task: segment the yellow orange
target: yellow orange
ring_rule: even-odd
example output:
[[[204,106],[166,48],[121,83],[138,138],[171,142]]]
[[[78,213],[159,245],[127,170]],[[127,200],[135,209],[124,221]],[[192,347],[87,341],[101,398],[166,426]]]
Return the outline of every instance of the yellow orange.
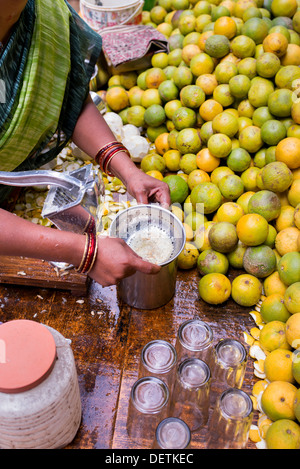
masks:
[[[214,26],[214,33],[217,34],[226,36],[229,39],[233,38],[236,34],[237,30],[236,21],[235,23],[234,19],[229,16],[222,16],[215,21]]]
[[[277,161],[283,162],[291,169],[296,169],[300,167],[300,139],[293,137],[287,137],[279,142],[276,148],[275,155]]]
[[[280,279],[278,271],[275,271],[267,277],[264,281],[264,291],[266,296],[269,296],[273,294],[277,294],[284,295],[287,288],[287,287]]]
[[[284,229],[278,232],[275,239],[275,247],[279,254],[282,256],[287,253],[292,252],[297,252],[298,248],[298,237],[300,233],[300,231],[295,226],[291,226]]]
[[[127,91],[121,86],[113,86],[107,90],[106,95],[106,101],[110,109],[116,112],[118,112],[125,108],[129,106],[129,96]]]
[[[286,53],[288,45],[288,41],[287,39],[283,34],[274,32],[267,35],[263,41],[263,48],[265,52],[269,52],[273,53],[278,56],[276,57],[281,57]]]
[[[220,304],[225,302],[229,298],[231,291],[231,284],[229,279],[224,274],[218,273],[210,273],[203,276],[200,280],[198,286],[199,293],[201,298],[206,302],[210,304]]]
[[[288,227],[295,226],[294,219],[295,208],[289,205],[282,205],[281,208],[279,216],[276,218],[275,222],[275,226],[277,231],[280,231]]]
[[[220,164],[220,159],[211,154],[211,153],[208,148],[204,148],[198,152],[196,156],[196,163],[199,169],[200,169],[208,173],[209,173],[215,170]]]
[[[212,95],[215,88],[217,87],[218,83],[215,77],[215,75],[211,74],[203,74],[199,76],[198,76],[195,83],[198,86],[200,86],[206,95]]]
[[[285,54],[281,57],[281,65],[286,66],[290,65],[294,65],[299,66],[300,64],[300,46],[296,44],[288,44]]]
[[[164,132],[162,133],[156,137],[154,144],[155,144],[156,151],[161,155],[162,155],[167,151],[170,149],[168,138],[169,137],[169,133],[168,132]]]
[[[288,382],[282,381],[272,381],[264,391],[262,395],[261,401],[263,410],[266,414],[272,421],[276,421],[280,419],[288,419],[295,420],[295,415],[293,407],[295,396],[297,389],[293,384]]]
[[[293,355],[292,351],[287,350],[278,348],[279,349],[274,350],[267,355],[264,362],[264,370],[266,375],[266,379],[270,381],[283,381],[293,383],[295,381],[293,376],[292,369]]]
[[[188,176],[188,183],[190,190],[191,190],[199,184],[203,182],[210,182],[210,178],[209,174],[205,171],[201,169],[195,169],[197,170],[193,170]]]
[[[267,220],[262,216],[258,214],[253,213],[249,213],[242,216],[238,221],[236,227],[238,236],[241,242],[242,242],[248,246],[256,246],[263,243],[267,239],[269,229]]]
[[[212,121],[214,117],[221,113],[223,111],[223,107],[220,103],[213,99],[207,99],[200,107],[199,112],[200,116],[206,121]]]
[[[234,202],[224,202],[219,208],[217,212],[217,215],[218,221],[225,221],[233,224],[236,225],[240,219],[244,214],[242,207],[238,204]]]

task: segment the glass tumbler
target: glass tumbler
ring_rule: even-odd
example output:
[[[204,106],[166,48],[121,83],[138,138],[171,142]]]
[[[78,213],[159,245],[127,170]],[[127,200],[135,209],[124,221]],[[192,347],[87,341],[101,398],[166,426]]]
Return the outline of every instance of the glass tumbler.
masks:
[[[210,366],[213,358],[213,332],[209,325],[198,319],[192,319],[181,324],[179,328],[175,347],[176,349],[178,362],[180,362],[187,358],[197,358],[202,360]]]
[[[191,432],[195,431],[203,426],[207,423],[209,413],[210,397],[210,370],[207,364],[202,360],[195,358],[185,360],[179,364],[173,390],[171,402],[170,415],[182,419],[189,427]]]
[[[245,348],[239,341],[232,339],[221,339],[215,347],[214,359],[214,363],[211,370],[212,376],[211,391],[212,389],[212,402],[215,402],[217,395],[221,393],[228,388],[234,387],[240,389],[242,386],[245,374],[247,359],[247,353]]]
[[[145,345],[141,353],[139,372],[138,379],[147,376],[154,376],[164,381],[171,391],[176,370],[177,356],[175,348],[168,342],[161,340],[154,340]]]
[[[209,433],[207,443],[207,449],[245,449],[248,439],[249,432],[253,416],[253,406],[251,398],[242,390],[234,388],[229,388],[221,394],[213,411],[209,425]]]
[[[154,444],[152,449],[184,449],[188,448],[191,439],[191,435],[190,430],[187,424],[179,418],[169,417],[160,422],[156,430],[156,436]]]
[[[143,447],[150,448],[152,447],[155,437],[156,428],[160,421],[167,417],[169,406],[169,391],[167,386],[161,379],[154,377],[144,377],[135,382],[131,390],[128,410],[127,423],[127,432],[130,438]]]

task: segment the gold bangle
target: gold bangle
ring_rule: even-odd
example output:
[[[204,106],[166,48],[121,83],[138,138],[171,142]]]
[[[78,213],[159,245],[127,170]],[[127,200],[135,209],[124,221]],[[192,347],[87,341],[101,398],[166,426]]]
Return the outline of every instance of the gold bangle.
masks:
[[[77,270],[75,271],[80,272],[85,262],[86,257],[88,249],[89,241],[89,237],[87,233],[85,233],[86,240],[85,245],[85,247],[81,262],[78,268],[75,269]]]
[[[104,158],[105,154],[110,148],[120,145],[120,142],[116,141],[113,141],[109,143],[100,148],[97,153],[94,159],[97,164],[99,164],[100,168],[102,165],[102,159]]]
[[[112,154],[105,162],[105,167],[104,171],[107,175],[112,176],[113,176],[113,172],[112,174],[108,169],[108,165],[110,164],[113,157],[120,153],[124,153],[128,155],[130,158],[130,154],[128,150],[124,147],[124,148],[119,150]]]
[[[89,216],[88,221],[87,221],[85,226],[83,230],[83,233],[86,233],[91,221],[92,216],[90,213]]]

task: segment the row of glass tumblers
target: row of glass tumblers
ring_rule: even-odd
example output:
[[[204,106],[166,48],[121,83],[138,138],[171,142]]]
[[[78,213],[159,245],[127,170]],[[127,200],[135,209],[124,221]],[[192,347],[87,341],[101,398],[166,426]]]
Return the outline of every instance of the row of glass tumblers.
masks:
[[[207,449],[245,449],[253,414],[252,399],[241,389],[246,369],[247,353],[243,345],[235,339],[222,339],[214,347],[212,330],[208,324],[196,318],[182,323],[178,330],[175,347],[163,340],[155,340],[148,343],[141,352],[138,380],[133,385],[130,396],[127,421],[127,431],[131,439],[144,448],[169,449],[184,449],[190,446],[192,433],[201,429],[208,424]],[[210,406],[213,410],[209,416]]]

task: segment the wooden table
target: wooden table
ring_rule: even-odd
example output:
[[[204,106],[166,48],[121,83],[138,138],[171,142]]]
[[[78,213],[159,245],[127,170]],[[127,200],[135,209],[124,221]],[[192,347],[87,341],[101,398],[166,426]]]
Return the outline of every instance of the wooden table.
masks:
[[[0,285],[0,322],[24,318],[37,321],[50,326],[72,341],[72,347],[77,367],[82,403],[82,423],[74,441],[69,445],[69,449],[127,449],[140,448],[129,439],[126,430],[127,409],[131,387],[137,378],[140,352],[146,343],[155,339],[165,339],[174,345],[179,325],[187,319],[198,317],[210,324],[214,333],[214,342],[226,337],[234,338],[243,342],[243,333],[255,325],[249,313],[252,308],[242,308],[230,300],[220,306],[211,306],[199,299],[197,286],[199,279],[198,272],[194,269],[190,271],[178,271],[176,293],[173,299],[164,307],[154,310],[138,310],[131,308],[119,300],[116,287],[104,288],[92,281],[87,294],[78,297],[71,291],[40,287],[29,287],[21,285]],[[255,381],[253,374],[253,360],[248,358],[246,374],[242,389],[249,393]],[[205,444],[205,431],[193,433],[191,448],[203,448]],[[256,448],[249,440],[248,448]]]

